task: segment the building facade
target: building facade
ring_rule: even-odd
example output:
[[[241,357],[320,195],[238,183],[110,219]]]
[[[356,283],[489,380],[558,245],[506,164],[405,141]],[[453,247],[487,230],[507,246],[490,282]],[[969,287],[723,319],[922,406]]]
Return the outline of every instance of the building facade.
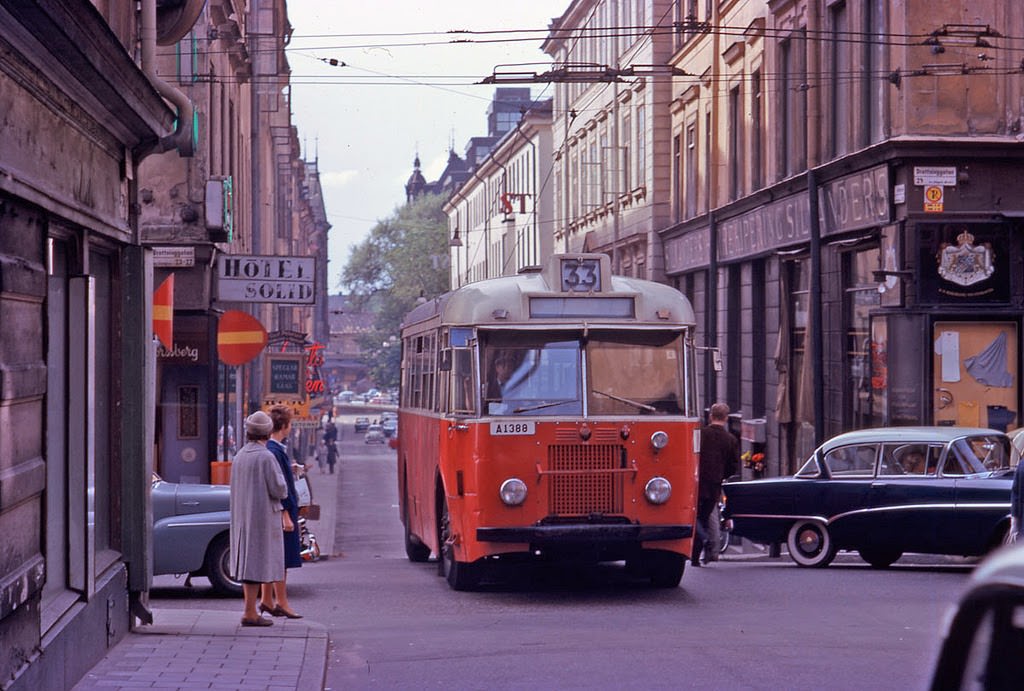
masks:
[[[1022,284],[1020,219],[1022,206],[1020,81],[998,68],[1019,45],[1021,22],[1010,2],[948,3],[869,1],[863,3],[776,1],[677,3],[680,17],[671,66],[686,75],[674,77],[665,147],[672,152],[671,223],[659,231],[665,247],[665,278],[692,299],[705,326],[706,341],[720,350],[724,367],[718,374],[706,365],[706,400],[724,400],[747,421],[747,443],[765,443],[771,473],[789,472],[823,439],[841,431],[880,424],[977,425],[1005,429],[1020,426]]]
[[[659,136],[669,129],[668,103],[672,86],[668,66],[672,48],[672,5],[666,0],[638,0],[629,3],[610,0],[576,0],[553,22],[542,48],[554,61],[553,125],[554,202],[556,225],[554,243],[558,251],[592,251],[610,254],[614,273],[659,281],[665,277],[660,237],[656,232],[668,224],[670,156]]]
[[[372,384],[369,378],[369,368],[365,361],[360,343],[361,339],[374,330],[375,314],[356,309],[352,300],[346,295],[331,295],[329,299],[330,311],[330,330],[324,371],[331,390],[336,394],[346,391],[361,394],[370,389]]]
[[[179,3],[23,2],[0,0],[0,261],[0,469],[0,528],[6,535],[0,565],[0,687],[18,689],[69,689],[139,620],[146,620],[152,574],[150,488],[153,470],[167,471],[172,480],[207,481],[215,443],[220,382],[216,344],[217,316],[227,308],[257,312],[269,331],[328,335],[326,300],[300,306],[232,304],[219,300],[212,268],[221,254],[309,255],[325,268],[327,223],[315,165],[302,160],[287,98],[288,69],[282,48],[290,33],[284,0],[188,0]],[[258,406],[262,394],[255,366],[238,379],[236,400]],[[154,289],[174,275],[173,313],[154,309]],[[156,347],[154,317],[174,323],[173,342]],[[315,292],[327,294],[323,276]]]
[[[211,462],[229,460],[233,444],[223,444],[222,429],[239,430],[241,417],[264,404],[262,361],[235,367],[218,362],[217,339],[219,316],[229,310],[244,310],[256,316],[278,344],[299,354],[316,342],[325,343],[328,334],[326,292],[326,219],[316,162],[303,161],[287,95],[289,67],[284,48],[291,29],[283,3],[270,0],[253,3],[248,9],[236,0],[210,0],[191,31],[177,43],[160,52],[156,74],[188,96],[195,108],[197,131],[201,132],[192,157],[182,158],[166,153],[149,157],[140,168],[140,223],[143,242],[154,248],[156,285],[173,276],[173,344],[162,344],[157,351],[157,414],[155,470],[171,482],[212,482]],[[277,301],[235,302],[218,294],[218,270],[222,256],[315,257],[317,301],[306,306]]]
[[[449,219],[451,284],[452,289],[473,281],[517,273],[522,267],[539,265],[542,258],[554,253],[554,237],[551,126],[551,100],[537,102],[523,113],[517,113],[518,121],[471,170],[467,180],[450,194],[444,210]]]
[[[187,152],[188,143],[175,132],[176,109],[167,103],[131,56],[144,33],[133,6],[79,2],[0,2],[0,113],[0,323],[0,523],[4,537],[0,573],[0,685],[28,689],[65,689],[79,679],[129,628],[129,607],[139,604],[145,587],[148,542],[138,530],[146,510],[148,480],[145,463],[152,439],[153,386],[153,360],[148,344],[152,271],[140,244],[134,206],[139,161],[163,145]]]

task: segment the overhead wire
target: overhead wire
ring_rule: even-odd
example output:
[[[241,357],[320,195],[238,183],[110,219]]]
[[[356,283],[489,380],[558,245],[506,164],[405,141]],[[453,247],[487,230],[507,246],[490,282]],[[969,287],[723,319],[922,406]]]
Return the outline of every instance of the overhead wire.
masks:
[[[554,174],[555,166],[552,165],[548,167],[544,180],[540,186],[535,192],[536,197],[539,197],[550,181]],[[605,91],[612,85],[604,84],[600,89],[596,90],[588,104],[592,103]],[[565,137],[562,144],[555,151],[561,153],[568,145],[568,137]],[[566,51],[567,56],[575,48],[579,41],[583,39],[581,34],[576,39],[570,49]],[[508,267],[508,263],[515,252],[510,252],[502,268],[503,273]],[[658,21],[659,25],[665,20],[672,8],[670,6]],[[517,235],[513,246],[513,250],[518,249],[520,240]],[[587,20],[587,23],[596,16],[596,11],[593,10]],[[535,203],[531,214],[535,220],[537,211]],[[650,40],[653,34],[646,34],[642,40],[646,41]],[[631,52],[639,52],[640,48],[631,48]],[[468,229],[467,231],[467,243],[468,241]]]
[[[670,34],[710,34],[749,37],[750,26],[716,25],[706,24],[690,31],[681,23],[663,24],[665,14],[657,25],[617,25],[602,27],[576,27],[572,29],[551,29],[452,30],[428,32],[293,35],[288,46],[272,46],[263,50],[270,52],[357,50],[473,45],[573,39],[577,41],[587,38],[638,38]],[[787,27],[762,27],[757,31],[762,38],[791,38],[798,30],[806,39],[815,41],[914,47],[927,45],[924,41],[943,39],[939,31],[909,33],[823,29],[815,30],[804,28],[797,30]],[[309,46],[300,42],[315,38],[356,38],[374,36],[390,37],[435,36],[449,36],[447,40],[402,42],[350,43]],[[1024,37],[994,33],[983,35],[986,39],[1008,41],[1024,41]],[[460,36],[515,34],[530,33],[530,35],[488,39],[467,39]],[[203,51],[209,54],[233,52],[232,49]],[[991,49],[1024,50],[1024,48],[1005,48],[992,44]],[[174,51],[163,51],[162,55],[172,55]]]
[[[596,17],[592,12],[585,25],[566,29],[542,29],[520,28],[493,30],[450,30],[443,32],[408,32],[357,34],[321,34],[293,37],[291,46],[269,48],[326,63],[338,63],[338,59],[315,56],[315,52],[444,46],[467,46],[528,41],[571,40],[574,48],[586,39],[635,38],[643,37],[645,41],[664,34],[697,33],[681,31],[680,23],[663,24],[671,6],[655,25],[587,26]],[[296,85],[377,86],[413,85],[440,89],[455,94],[487,101],[492,99],[458,89],[480,85],[441,80],[473,79],[473,75],[393,75],[341,61],[341,66],[367,73],[363,75],[291,75],[290,82]],[[883,33],[803,29],[799,38],[810,42],[930,48],[924,43],[935,33]],[[930,74],[927,69],[898,68],[869,74],[870,79],[888,80],[929,76],[938,78],[983,75],[995,76],[1017,74],[1024,72],[1024,64],[1017,65],[999,58],[983,58],[994,65],[965,66],[962,74]],[[865,78],[862,71],[839,72],[824,70],[815,74],[804,73],[799,87],[809,89],[818,88],[827,83],[853,82]],[[368,42],[339,45],[305,46],[299,43],[304,40],[373,37],[398,38],[448,36],[449,40],[406,42]],[[769,96],[794,88],[794,74],[761,71],[762,95]],[[572,106],[578,117],[602,111],[606,106],[592,107],[611,84],[605,83],[586,96],[586,102]],[[708,25],[702,33],[716,33],[721,36],[748,36],[748,26]],[[997,36],[995,45],[983,47],[985,51],[1015,53],[1023,49],[999,44],[1003,42],[1024,41],[1023,37]],[[788,28],[765,27],[759,30],[760,35],[767,38],[794,38],[794,31]],[[709,80],[694,76],[689,78],[702,83],[721,84],[735,75],[724,75]],[[212,77],[201,81],[231,83],[236,78]],[[956,46],[949,49],[965,53],[974,52],[974,47]],[[541,188],[549,183],[553,170],[551,166]],[[201,50],[206,56],[229,51]],[[714,94],[700,93],[699,100],[714,98]],[[655,108],[670,101],[650,103]],[[498,38],[477,39],[468,37],[494,36]],[[564,141],[557,151],[562,151],[568,143]]]

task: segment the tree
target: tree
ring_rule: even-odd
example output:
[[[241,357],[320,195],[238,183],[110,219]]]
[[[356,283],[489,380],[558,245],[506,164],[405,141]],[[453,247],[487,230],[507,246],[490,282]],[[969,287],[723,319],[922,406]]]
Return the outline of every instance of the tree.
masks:
[[[447,290],[449,280],[448,229],[447,218],[443,211],[445,196],[435,194],[422,196],[396,210],[392,217],[378,222],[364,241],[354,247],[342,272],[341,283],[350,292],[357,307],[376,313],[374,330],[360,338],[360,346],[372,377],[378,386],[389,388],[397,386],[399,377],[398,339],[402,320],[421,297],[433,298]]]

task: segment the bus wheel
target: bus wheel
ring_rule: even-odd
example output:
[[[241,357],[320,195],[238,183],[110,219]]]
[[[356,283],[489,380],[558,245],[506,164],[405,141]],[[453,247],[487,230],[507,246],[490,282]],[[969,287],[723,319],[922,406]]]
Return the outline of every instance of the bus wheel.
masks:
[[[652,550],[645,552],[644,559],[651,583],[654,587],[663,588],[677,588],[683,575],[687,559],[685,555],[667,551]]]
[[[419,539],[412,535],[409,528],[409,521],[407,516],[403,516],[405,551],[409,560],[413,562],[425,562],[429,559],[431,552],[430,548],[423,544]]]
[[[445,499],[440,519],[439,535],[440,555],[439,563],[440,571],[452,589],[458,591],[472,590],[479,583],[479,565],[472,563],[456,561],[455,557],[447,502]]]

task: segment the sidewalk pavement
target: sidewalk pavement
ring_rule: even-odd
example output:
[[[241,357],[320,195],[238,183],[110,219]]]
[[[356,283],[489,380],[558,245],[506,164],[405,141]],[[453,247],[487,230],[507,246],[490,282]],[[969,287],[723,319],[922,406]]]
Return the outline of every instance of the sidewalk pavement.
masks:
[[[147,688],[188,691],[199,689],[226,690],[321,691],[324,685],[329,641],[326,627],[307,618],[296,620],[275,617],[271,627],[242,627],[240,623],[242,604],[239,599],[237,611],[190,609],[153,608],[153,625],[133,623],[133,629],[73,687],[73,691]],[[309,476],[314,502],[321,507],[320,519],[308,523],[325,556],[330,555],[334,541],[338,474],[321,474],[313,461]]]

